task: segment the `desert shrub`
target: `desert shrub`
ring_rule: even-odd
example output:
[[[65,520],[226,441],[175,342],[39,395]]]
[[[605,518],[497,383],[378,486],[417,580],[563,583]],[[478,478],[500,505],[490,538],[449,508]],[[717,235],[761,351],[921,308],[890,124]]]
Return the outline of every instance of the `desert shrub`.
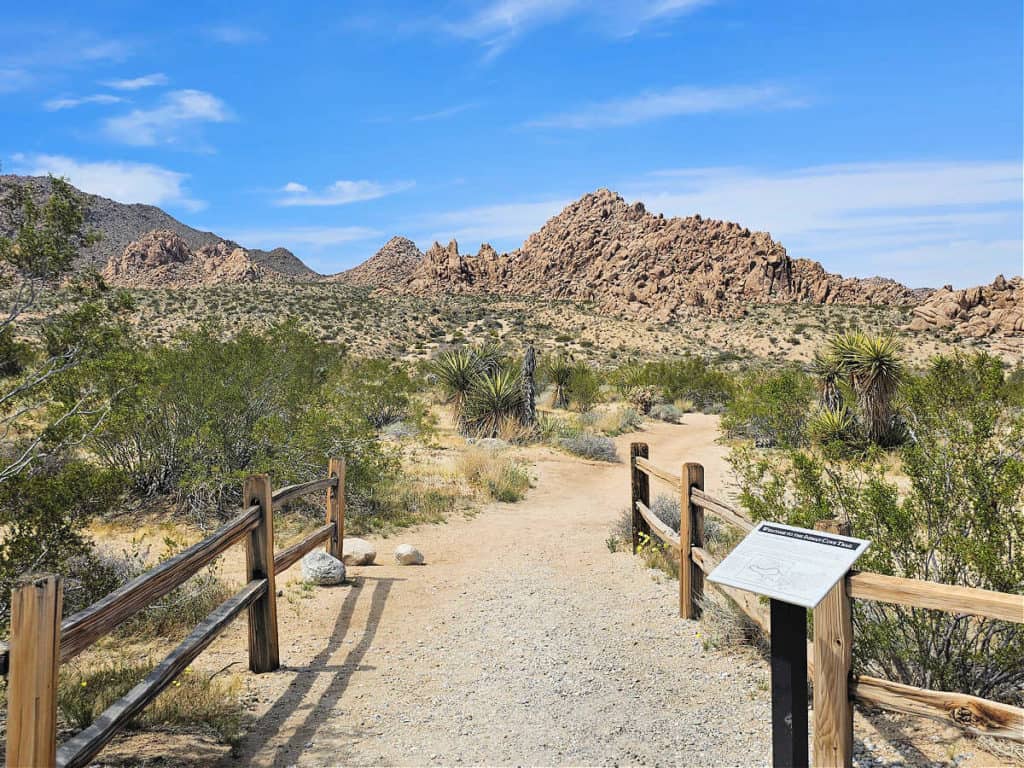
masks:
[[[212,730],[223,743],[233,744],[237,742],[241,734],[243,711],[241,700],[241,683],[238,677],[219,678],[188,669],[126,726],[133,731],[149,728],[199,728]],[[64,721],[78,729],[86,728],[107,708],[144,678],[155,667],[153,663],[138,664],[118,662],[86,670],[71,668],[61,671],[57,700],[59,713]]]
[[[581,433],[575,436],[559,438],[558,444],[563,448],[575,454],[591,459],[610,462],[618,462],[619,458],[614,442],[606,436],[587,433]]]
[[[567,387],[569,401],[582,413],[588,412],[600,401],[601,393],[601,382],[594,369],[583,363],[577,363],[573,368]]]
[[[901,389],[901,408],[912,439],[898,451],[909,485],[903,493],[885,475],[886,466],[875,451],[853,462],[841,462],[801,450],[767,458],[746,448],[731,456],[741,489],[741,501],[755,519],[769,518],[810,528],[819,518],[849,519],[854,534],[873,541],[858,565],[878,573],[1019,594],[1024,587],[1024,457],[1020,454],[1024,432],[1024,411],[1007,399],[1002,366],[996,358],[980,355],[936,358],[922,375],[908,377]],[[1011,623],[857,600],[854,605],[857,669],[916,686],[962,692],[1019,704],[1024,676],[1024,627]]]
[[[540,367],[541,381],[545,384],[551,384],[553,389],[552,408],[567,408],[569,404],[569,387],[575,369],[571,359],[564,355],[559,354],[545,360]]]
[[[494,500],[504,502],[513,502],[522,500],[530,486],[529,475],[526,466],[500,452],[483,448],[472,448],[461,455],[457,462],[457,469],[472,486],[487,493]]]
[[[680,358],[648,362],[644,364],[632,363],[622,366],[612,374],[612,381],[623,395],[638,387],[655,385],[664,400],[673,401],[681,399],[690,400],[698,410],[708,413],[720,413],[731,396],[733,387],[732,376],[725,370],[711,366],[701,357],[688,355]]]
[[[814,386],[810,376],[795,368],[785,368],[777,371],[760,369],[750,370],[742,376],[722,420],[722,427],[728,435],[751,439],[759,447],[797,447],[805,442],[805,427],[814,393]]]
[[[628,406],[622,406],[599,413],[592,423],[593,428],[602,433],[612,437],[631,432],[637,431],[643,424],[642,418],[635,408]]]
[[[352,399],[358,406],[369,423],[378,430],[400,421],[414,421],[421,415],[420,410],[410,419],[414,406],[412,399],[416,386],[404,367],[380,359],[360,359],[347,362],[344,381],[355,388]]]
[[[662,401],[663,396],[658,387],[651,385],[640,385],[629,390],[625,396],[629,403],[641,414],[646,415],[650,413],[652,407]]]
[[[649,414],[652,418],[669,423],[676,424],[680,423],[683,415],[683,411],[675,405],[670,403],[661,403],[652,407]]]
[[[851,455],[864,447],[860,439],[855,419],[845,405],[841,405],[835,410],[820,408],[815,411],[807,422],[807,432],[811,441],[825,450],[838,456]]]
[[[337,353],[289,323],[260,334],[244,331],[225,341],[212,327],[184,334],[171,346],[122,351],[112,357],[106,386],[120,393],[108,418],[92,437],[89,445],[107,464],[131,478],[135,490],[143,495],[173,494],[191,514],[204,521],[211,512],[224,517],[239,507],[242,479],[251,473],[268,472],[277,486],[321,477],[330,455],[346,459],[346,493],[350,498],[370,493],[373,485],[398,469],[394,455],[376,439],[376,431],[365,416],[361,368],[338,359]],[[122,382],[134,378],[134,385],[126,391]]]
[[[123,479],[118,473],[80,461],[63,461],[54,456],[48,464],[40,464],[0,484],[0,524],[5,529],[0,545],[0,627],[6,627],[9,621],[11,587],[23,573],[44,571],[62,574],[69,578],[63,611],[68,615],[88,605],[109,590],[109,580],[97,569],[90,541],[82,534],[89,520],[114,505],[124,488]]]
[[[665,494],[658,494],[652,502],[651,510],[657,518],[677,532],[680,530],[680,502],[678,498]]]

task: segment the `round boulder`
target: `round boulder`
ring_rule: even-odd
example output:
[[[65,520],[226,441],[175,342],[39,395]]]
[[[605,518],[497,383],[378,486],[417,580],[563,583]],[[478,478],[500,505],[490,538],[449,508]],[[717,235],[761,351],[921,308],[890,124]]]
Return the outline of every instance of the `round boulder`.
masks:
[[[323,550],[315,550],[304,556],[301,561],[301,575],[304,582],[325,586],[340,584],[346,579],[346,569],[344,563]]]
[[[394,556],[397,563],[401,565],[420,565],[424,563],[425,559],[423,554],[416,548],[408,544],[404,544],[399,546],[395,549]]]
[[[355,566],[368,565],[374,563],[377,553],[373,544],[361,538],[344,538],[342,560],[346,566]]]

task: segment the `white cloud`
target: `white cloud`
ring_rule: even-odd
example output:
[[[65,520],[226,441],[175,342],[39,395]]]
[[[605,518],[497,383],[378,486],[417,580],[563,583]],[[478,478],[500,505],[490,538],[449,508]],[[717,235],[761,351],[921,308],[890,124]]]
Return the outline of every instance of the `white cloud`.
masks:
[[[416,223],[417,228],[427,231],[426,236],[417,239],[427,246],[434,241],[445,242],[453,238],[473,244],[481,242],[502,243],[515,247],[530,234],[538,229],[550,218],[558,213],[572,201],[567,199],[552,199],[536,202],[514,203],[475,207],[423,216]]]
[[[88,104],[111,104],[123,102],[125,100],[121,97],[110,94],[95,94],[93,95],[78,97],[69,97],[50,99],[44,103],[44,108],[48,111],[57,111],[76,107]]]
[[[382,233],[377,230],[360,226],[288,227],[231,231],[231,238],[250,247],[271,248],[281,246],[297,249],[304,247],[321,248],[380,237]]]
[[[439,120],[448,118],[478,107],[478,103],[466,103],[446,108],[433,112],[416,115],[411,118],[415,122]]]
[[[169,81],[167,76],[162,73],[155,73],[134,78],[106,81],[102,84],[108,87],[119,90],[137,90],[150,87],[166,85]]]
[[[997,272],[1021,273],[1022,169],[1017,162],[906,162],[819,166],[790,171],[768,172],[722,168],[667,170],[626,185],[620,190],[631,198],[643,200],[649,209],[677,217],[698,213],[770,232],[786,246],[791,256],[818,259],[830,270],[860,276],[879,274],[916,285],[975,284],[990,281]]]
[[[152,109],[136,109],[127,114],[107,119],[104,125],[106,134],[114,140],[134,146],[177,145],[198,141],[198,127],[204,123],[220,123],[231,119],[231,114],[223,101],[209,93],[197,90],[179,90],[165,94],[160,104]]]
[[[214,41],[230,45],[241,45],[260,42],[265,40],[265,34],[253,28],[240,25],[228,24],[222,24],[203,27],[203,34]]]
[[[40,154],[31,156],[14,156],[16,172],[29,175],[43,175],[50,174],[68,178],[73,185],[86,192],[103,196],[124,203],[139,203],[175,206],[191,211],[201,210],[206,204],[190,196],[185,186],[188,175],[150,164],[113,161],[103,162],[82,162],[65,156]]]
[[[413,187],[415,182],[405,181],[387,183],[365,180],[338,180],[321,193],[309,193],[305,186],[296,182],[289,182],[284,189],[287,194],[275,202],[278,206],[334,206],[381,198]]]
[[[588,105],[576,110],[529,122],[527,126],[580,129],[608,126],[629,125],[664,118],[677,116],[752,109],[780,109],[802,107],[804,103],[781,87],[768,85],[709,87],[681,86],[662,91],[649,91],[634,97]]]
[[[710,3],[715,0],[634,0],[626,4],[619,0],[493,0],[471,16],[445,25],[445,29],[455,36],[478,41],[488,50],[484,59],[493,59],[509,48],[517,39],[530,30],[561,21],[573,15],[584,15],[593,17],[615,35],[631,35],[653,21],[682,16]]]

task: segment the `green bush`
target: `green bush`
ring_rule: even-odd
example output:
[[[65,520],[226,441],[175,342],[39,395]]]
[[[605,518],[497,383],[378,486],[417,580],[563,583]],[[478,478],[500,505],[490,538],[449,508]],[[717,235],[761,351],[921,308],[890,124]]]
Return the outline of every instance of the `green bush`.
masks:
[[[795,368],[784,368],[780,370],[757,369],[747,372],[740,377],[734,395],[727,405],[722,421],[723,430],[731,436],[751,439],[759,447],[797,447],[805,442],[805,427],[814,393],[814,383],[807,374]]]
[[[687,400],[693,403],[695,408],[706,413],[720,413],[732,396],[733,386],[732,375],[726,370],[713,367],[702,358],[690,354],[680,358],[648,362],[643,364],[631,363],[617,369],[610,377],[622,396],[627,396],[630,391],[639,387],[654,386],[660,391],[662,399],[668,401]]]
[[[347,364],[331,349],[289,323],[260,334],[244,331],[225,341],[212,327],[185,334],[171,346],[112,353],[107,386],[117,393],[112,411],[90,440],[90,446],[107,464],[130,477],[137,492],[144,494],[174,494],[189,512],[204,519],[212,511],[224,517],[238,508],[243,477],[257,472],[268,472],[277,486],[322,477],[330,455],[346,458],[346,494],[352,497],[371,494],[373,485],[398,469],[396,459],[379,441],[367,417],[362,396],[364,366]],[[135,381],[126,389],[124,381]]]
[[[578,363],[573,366],[567,386],[567,392],[569,400],[580,412],[585,413],[591,410],[601,399],[601,380],[593,368],[584,363]]]
[[[911,439],[898,452],[909,485],[904,492],[885,476],[886,467],[877,450],[852,463],[801,451],[773,457],[760,456],[747,447],[731,456],[741,489],[741,502],[754,519],[771,519],[811,528],[817,519],[849,519],[854,534],[873,541],[858,566],[878,573],[1019,594],[1024,588],[1024,455],[1024,411],[1009,395],[1000,361],[986,355],[938,357],[922,375],[906,377],[900,391],[900,406]],[[865,601],[855,601],[855,661],[859,670],[916,686],[969,693],[1019,705],[1024,699],[1024,627],[1018,624]]]

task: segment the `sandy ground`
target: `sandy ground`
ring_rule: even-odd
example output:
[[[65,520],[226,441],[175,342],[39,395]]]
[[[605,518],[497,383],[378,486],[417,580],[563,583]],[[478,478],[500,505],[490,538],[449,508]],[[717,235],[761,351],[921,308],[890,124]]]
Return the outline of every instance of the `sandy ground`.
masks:
[[[655,580],[636,557],[608,551],[609,529],[629,502],[628,465],[587,462],[547,449],[530,449],[536,485],[524,503],[488,505],[479,515],[407,531],[391,539],[377,539],[379,565],[350,569],[354,585],[317,589],[304,599],[287,583],[297,577],[297,567],[280,578],[279,612],[282,668],[278,673],[244,677],[251,692],[254,722],[235,755],[220,757],[220,766],[438,765],[764,765],[771,761],[767,664],[748,650],[705,651],[699,624],[677,618],[677,583]],[[858,764],[994,765],[993,759],[959,736],[894,718],[857,717]],[[715,416],[688,415],[683,426],[657,424],[616,441],[624,458],[631,440],[648,441],[653,462],[668,469],[698,458],[705,466],[708,492],[727,496],[728,473]],[[215,754],[200,742],[156,736],[135,752],[136,764],[210,764]],[[200,659],[202,668],[219,669],[233,660],[244,670],[245,623],[238,622]],[[394,566],[391,551],[406,541],[418,546],[428,558],[425,567]],[[130,741],[110,747],[125,756]],[[228,559],[224,571],[242,567]]]

